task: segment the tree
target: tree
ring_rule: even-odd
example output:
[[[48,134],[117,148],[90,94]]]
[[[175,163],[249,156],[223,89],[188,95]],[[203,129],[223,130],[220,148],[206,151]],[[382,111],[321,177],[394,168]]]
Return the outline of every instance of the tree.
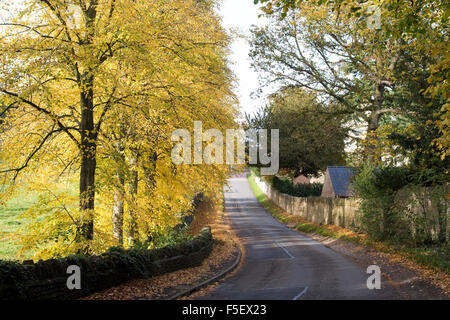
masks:
[[[353,115],[366,122],[370,133],[378,128],[380,116],[384,113],[394,111],[386,101],[387,89],[395,85],[394,73],[402,53],[402,46],[395,41],[386,40],[367,29],[361,29],[356,20],[334,14],[330,8],[325,6],[309,6],[305,4],[300,11],[292,11],[284,20],[272,19],[270,25],[264,28],[257,28],[253,30],[252,51],[253,64],[256,70],[264,72],[268,83],[275,81],[285,84],[291,84],[313,90],[323,99],[339,104],[339,108],[333,112]]]
[[[444,101],[439,112],[439,116],[434,123],[440,131],[441,135],[432,142],[440,151],[442,157],[448,156],[450,148],[450,111],[449,94],[450,54],[448,38],[448,18],[450,14],[450,8],[447,1],[439,0],[400,1],[396,0],[376,1],[333,0],[318,1],[285,0],[255,0],[255,4],[264,4],[263,11],[268,14],[275,15],[285,18],[290,11],[302,9],[309,4],[319,6],[326,3],[339,15],[343,14],[367,21],[367,17],[372,13],[367,9],[374,6],[379,9],[381,21],[380,28],[376,32],[386,37],[390,37],[397,40],[406,40],[410,47],[418,50],[435,61],[426,66],[428,84],[421,93],[432,98],[438,98]]]
[[[382,121],[379,130],[380,134],[376,134],[377,140],[372,142],[380,147],[379,152],[383,160],[376,164],[381,167],[394,164],[388,162],[386,157],[397,157],[401,160],[395,165],[407,165],[414,174],[413,182],[418,185],[428,186],[445,184],[448,176],[449,159],[441,157],[439,147],[432,142],[440,137],[439,129],[433,125],[438,119],[443,103],[439,98],[421,94],[426,87],[429,76],[426,66],[430,64],[431,57],[415,54],[409,56],[400,66],[401,75],[397,81],[397,86],[392,98],[392,104],[398,108],[403,108],[410,111],[399,116],[389,118]]]
[[[423,77],[422,70],[430,77],[429,67],[436,63],[436,59],[427,55],[427,50],[417,48],[408,36],[396,37],[381,31],[370,29],[344,6],[337,12],[333,6],[303,3],[301,8],[287,11],[285,18],[281,20],[273,17],[270,25],[265,28],[258,28],[254,30],[252,54],[255,69],[265,73],[267,83],[275,82],[290,83],[316,91],[322,99],[326,99],[337,102],[339,107],[333,111],[338,114],[348,114],[351,118],[367,123],[368,135],[375,139],[381,119],[416,112],[410,106],[413,101],[409,100],[409,104],[398,104],[401,95],[405,95],[405,78],[412,82],[416,77]],[[369,161],[375,161],[374,146],[367,145]],[[421,93],[427,89],[427,84],[422,83],[422,87],[414,88]],[[383,10],[382,15],[388,12]]]
[[[253,117],[247,116],[248,127],[259,129],[280,129],[280,167],[292,171],[296,177],[301,174],[308,175],[315,175],[326,170],[327,166],[340,164],[344,163],[344,141],[347,131],[342,125],[342,119],[330,114],[327,107],[322,105],[318,102],[315,94],[296,87],[289,87],[283,89],[271,96],[269,104]]]
[[[273,64],[281,64],[292,73],[281,72],[276,80],[283,79],[309,86],[338,101],[352,113],[369,112],[368,131],[365,141],[366,149],[364,153],[371,157],[371,163],[363,163],[364,170],[356,176],[355,188],[362,200],[363,223],[371,236],[393,239],[398,236],[412,240],[414,244],[423,243],[429,244],[437,240],[444,244],[448,215],[445,208],[445,201],[448,197],[448,158],[450,141],[449,136],[449,66],[448,19],[450,12],[448,1],[434,0],[406,1],[363,1],[341,0],[310,1],[294,0],[255,0],[265,5],[263,11],[272,16],[288,31],[293,29],[290,48],[299,47],[296,51],[280,45],[279,34],[266,38],[270,44],[276,38],[275,49],[271,49]],[[434,240],[429,229],[429,218],[425,209],[422,217],[411,216],[408,211],[419,204],[425,208],[424,203],[435,203],[438,210],[439,236]],[[368,28],[368,18],[374,8],[379,13],[380,25],[376,28]],[[296,24],[295,17],[301,17],[301,41],[296,42]],[[329,14],[321,17],[321,10],[324,6]],[[410,223],[419,227],[411,234]],[[315,53],[307,56],[301,54],[308,50]],[[342,29],[340,21],[347,21],[347,26]],[[267,61],[260,61],[262,69]]]
[[[127,5],[126,1],[112,1],[100,3],[94,0],[75,3],[45,0],[27,2],[27,7],[9,23],[4,24],[1,55],[3,62],[2,79],[0,90],[8,104],[17,103],[28,118],[22,119],[21,123],[35,121],[41,126],[36,130],[45,133],[23,150],[28,152],[19,165],[2,170],[2,174],[12,172],[14,180],[20,172],[28,167],[31,161],[40,153],[47,142],[62,134],[73,144],[80,158],[79,199],[80,212],[82,216],[77,233],[78,241],[93,240],[93,212],[95,208],[95,184],[98,138],[104,119],[114,103],[122,98],[116,95],[116,86],[110,84],[118,79],[109,67],[108,62],[122,51],[131,47],[132,43],[127,42],[117,23],[124,18],[120,6]],[[81,18],[80,25],[70,25],[70,8],[77,8]]]
[[[236,102],[231,91],[232,76],[226,65],[228,38],[212,8],[212,1],[186,1],[182,2],[117,0],[104,1],[88,0],[83,1],[29,0],[12,21],[2,24],[0,84],[1,101],[5,106],[6,120],[3,124],[0,172],[9,178],[9,187],[18,182],[43,192],[39,203],[26,213],[32,221],[23,237],[24,251],[39,248],[42,256],[46,257],[77,252],[89,253],[98,252],[123,241],[123,231],[135,234],[133,241],[143,239],[154,228],[166,229],[177,224],[178,214],[189,209],[190,201],[197,191],[216,194],[225,181],[227,170],[224,166],[176,168],[170,158],[170,133],[177,128],[191,126],[195,120],[203,120],[205,125],[221,129],[235,127]],[[80,187],[77,197],[68,190],[60,192],[49,186],[62,182]],[[80,20],[75,24],[70,17],[75,11],[80,13]],[[114,206],[114,229],[111,217]],[[73,205],[78,200],[78,209]]]

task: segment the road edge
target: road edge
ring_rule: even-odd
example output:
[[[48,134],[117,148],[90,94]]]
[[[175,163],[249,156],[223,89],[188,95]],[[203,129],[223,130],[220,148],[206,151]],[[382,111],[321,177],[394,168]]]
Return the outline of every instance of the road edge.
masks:
[[[216,275],[204,281],[197,285],[191,287],[173,295],[166,299],[167,300],[175,300],[179,298],[184,296],[189,295],[214,282],[216,282],[231,272],[238,266],[241,261],[242,256],[242,252],[240,247],[236,242],[235,245],[238,251],[238,255],[232,265],[223,271]]]

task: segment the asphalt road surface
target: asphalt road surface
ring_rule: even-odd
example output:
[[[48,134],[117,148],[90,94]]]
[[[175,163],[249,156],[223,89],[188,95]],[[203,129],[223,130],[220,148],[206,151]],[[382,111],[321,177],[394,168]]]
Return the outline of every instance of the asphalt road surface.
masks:
[[[213,291],[200,299],[215,300],[296,300],[335,299],[401,299],[395,289],[384,284],[382,279],[380,290],[369,290],[366,283],[371,274],[367,274],[367,266],[361,265],[321,244],[290,229],[275,219],[263,208],[255,197],[245,175],[230,179],[231,189],[225,193],[225,207],[232,226],[243,245],[245,250],[245,256],[243,264],[237,272],[219,285]]]

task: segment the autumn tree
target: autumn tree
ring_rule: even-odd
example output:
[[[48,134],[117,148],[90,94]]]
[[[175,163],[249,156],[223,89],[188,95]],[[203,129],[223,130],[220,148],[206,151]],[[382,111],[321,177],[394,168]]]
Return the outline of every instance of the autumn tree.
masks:
[[[182,2],[117,0],[104,1],[88,0],[82,1],[32,0],[24,2],[12,20],[1,24],[0,75],[1,104],[6,106],[3,110],[1,164],[0,172],[8,179],[6,184],[11,191],[18,183],[46,193],[27,214],[33,222],[22,236],[24,250],[39,249],[45,257],[76,252],[97,252],[110,246],[123,243],[124,228],[134,242],[145,237],[152,228],[166,228],[176,224],[177,214],[189,208],[189,202],[197,191],[217,193],[225,181],[227,170],[224,166],[177,168],[170,159],[170,133],[177,128],[189,128],[197,120],[203,120],[206,126],[222,129],[233,127],[236,113],[235,100],[231,92],[232,76],[226,64],[228,37],[221,28],[210,1],[186,1]],[[68,188],[60,192],[52,186],[62,182],[80,187],[77,197]]]
[[[448,1],[434,0],[404,1],[391,0],[379,1],[327,0],[310,1],[296,0],[256,0],[255,3],[264,3],[263,11],[279,22],[270,31],[277,42],[271,51],[275,65],[282,65],[291,72],[281,73],[275,80],[302,81],[342,104],[357,112],[362,108],[372,107],[363,111],[369,115],[368,131],[364,143],[366,149],[362,153],[370,156],[371,161],[359,163],[364,169],[356,176],[354,185],[357,194],[362,200],[361,209],[363,225],[370,236],[403,242],[409,238],[415,246],[419,244],[445,243],[448,217],[445,204],[448,197],[448,158],[450,142],[449,135],[450,114],[449,109],[449,65],[448,19],[450,12]],[[415,201],[423,195],[426,202],[435,204],[439,229],[433,236],[429,229],[429,217],[414,217],[415,222],[408,221],[410,207],[419,205]],[[276,27],[280,26],[288,32],[297,24],[292,17],[301,17],[301,39],[297,51],[295,40],[289,46],[280,46]],[[416,230],[412,234],[410,228],[404,228],[409,223],[416,225]],[[374,17],[378,20],[377,26],[369,25]],[[320,17],[320,13],[325,7],[328,15]],[[307,56],[297,54],[305,52],[314,53]],[[294,39],[295,29],[292,36],[286,38]],[[342,29],[342,21],[347,21]]]
[[[74,2],[50,1],[28,1],[24,10],[19,13],[11,22],[3,24],[3,32],[1,56],[2,60],[2,80],[0,90],[8,104],[17,103],[30,118],[22,120],[34,121],[45,126],[36,128],[38,132],[43,132],[40,139],[28,144],[27,152],[23,160],[16,166],[2,170],[2,173],[13,172],[13,179],[33,161],[46,143],[57,135],[64,134],[76,148],[80,158],[80,168],[79,191],[81,219],[78,227],[77,236],[80,241],[93,239],[93,217],[95,193],[95,182],[98,136],[105,116],[115,101],[121,98],[115,95],[116,89],[114,85],[110,86],[116,76],[108,67],[108,63],[117,53],[132,44],[126,43],[117,22],[121,20],[119,7],[125,3],[91,1]],[[71,20],[75,14],[79,21],[72,24]],[[14,112],[11,116],[19,115]]]
[[[139,232],[138,212],[165,210],[155,206],[151,209],[147,205],[143,211],[137,204],[137,197],[148,199],[153,203],[160,186],[158,175],[170,166],[176,173],[176,168],[169,162],[172,148],[170,135],[176,128],[193,127],[194,121],[202,121],[205,126],[224,130],[236,126],[233,119],[236,115],[233,96],[230,88],[232,77],[225,63],[224,58],[227,52],[228,37],[222,30],[210,4],[205,2],[185,10],[169,11],[168,17],[159,17],[160,21],[155,30],[155,20],[143,20],[132,26],[154,31],[140,37],[145,51],[128,53],[128,57],[135,61],[131,69],[122,72],[136,77],[136,66],[155,57],[162,56],[168,57],[165,61],[152,60],[152,72],[143,72],[141,78],[146,84],[154,81],[155,86],[151,94],[136,99],[132,97],[122,102],[127,108],[120,113],[119,118],[112,116],[113,128],[113,152],[119,160],[119,168],[125,169],[126,183],[123,178],[125,173],[117,173],[119,190],[115,197],[122,198],[125,192],[128,211],[128,239],[130,243],[136,242],[143,228]],[[120,229],[123,201],[119,199],[114,207],[115,216],[119,217],[115,228],[120,235]],[[209,173],[223,172],[224,168],[214,167]],[[159,42],[154,41],[154,32],[159,34]],[[165,177],[173,183],[177,176]],[[196,33],[190,35],[189,31],[196,29]],[[147,70],[145,64],[138,70]],[[157,74],[153,71],[157,66]]]

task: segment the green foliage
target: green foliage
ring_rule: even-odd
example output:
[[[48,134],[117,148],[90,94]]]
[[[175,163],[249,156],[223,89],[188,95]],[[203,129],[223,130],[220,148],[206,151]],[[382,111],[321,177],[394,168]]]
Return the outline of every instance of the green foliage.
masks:
[[[405,178],[401,173],[394,170],[386,170],[387,175],[383,176],[383,170],[372,167],[365,167],[355,176],[353,186],[357,196],[362,199],[360,209],[363,231],[369,235],[373,240],[385,240],[393,237],[391,233],[396,225],[398,225],[398,216],[393,212],[393,208],[395,196],[395,191],[404,186],[403,179]],[[401,179],[389,181],[390,176],[396,176]]]
[[[281,179],[275,176],[271,180],[271,185],[277,190],[281,192],[292,196],[299,197],[321,196],[322,191],[323,187],[323,184],[319,183],[304,184],[300,184],[294,185],[291,180],[287,179]]]
[[[435,185],[429,188],[417,183],[415,170],[402,167],[395,167],[379,168],[366,166],[355,176],[353,186],[357,197],[361,199],[360,211],[363,230],[372,239],[379,241],[388,241],[413,247],[438,243],[445,243],[448,217],[446,210],[448,203],[446,196],[449,190],[444,186]]]
[[[426,108],[418,108],[415,114],[417,118],[409,120],[409,124],[406,130],[394,132],[388,138],[393,144],[397,146],[397,152],[407,155],[409,162],[410,173],[411,179],[415,180],[415,183],[424,185],[443,184],[448,181],[448,168],[450,168],[450,158],[442,158],[438,149],[432,142],[439,137],[440,133],[434,126],[430,125],[434,120],[432,113],[438,111],[441,106],[432,106],[430,105]]]
[[[325,237],[329,237],[333,236],[333,233],[326,228],[309,223],[303,223],[295,226],[295,229],[302,232],[308,233],[312,233],[320,235]]]
[[[261,177],[260,172],[260,168],[256,167],[250,167],[249,170],[251,174],[257,177]]]
[[[409,254],[410,258],[415,261],[421,264],[426,265],[440,269],[450,274],[450,246],[446,245],[442,246],[434,246],[430,247],[425,246],[411,249],[412,248],[404,248],[403,251]]]
[[[164,231],[156,232],[151,235],[152,239],[148,247],[153,248],[160,248],[162,247],[178,245],[178,244],[192,240],[192,236],[187,231],[187,227],[186,225],[182,228],[175,228],[168,230]]]
[[[294,172],[296,176],[300,174],[309,175],[316,175],[319,171],[323,171],[330,165],[343,164],[346,130],[342,125],[342,117],[330,113],[328,104],[319,103],[316,94],[304,89],[293,87],[286,87],[271,96],[269,105],[263,108],[257,113],[251,117],[247,116],[247,127],[254,129],[279,129],[279,142],[280,167]]]

